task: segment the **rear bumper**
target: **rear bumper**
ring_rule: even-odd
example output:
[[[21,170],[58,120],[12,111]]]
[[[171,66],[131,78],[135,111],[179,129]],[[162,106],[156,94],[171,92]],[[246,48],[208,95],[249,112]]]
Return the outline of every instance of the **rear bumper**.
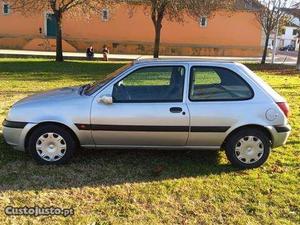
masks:
[[[285,125],[283,126],[274,126],[275,130],[279,133],[284,133],[292,131],[291,130],[291,126],[289,125]]]
[[[28,133],[30,129],[36,125],[37,124],[30,123],[16,122],[6,121],[6,119],[3,123],[3,134],[5,142],[10,145],[15,149],[21,151],[25,151],[25,140]]]
[[[291,127],[288,123],[287,125],[277,126],[269,126],[268,128],[272,135],[272,147],[275,148],[285,145],[289,136],[291,132]]]

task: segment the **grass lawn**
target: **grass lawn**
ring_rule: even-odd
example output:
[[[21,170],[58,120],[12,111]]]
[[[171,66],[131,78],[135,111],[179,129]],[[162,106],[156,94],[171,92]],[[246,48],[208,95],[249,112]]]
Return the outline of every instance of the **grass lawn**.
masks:
[[[4,144],[0,126],[0,218],[1,224],[113,224],[281,224],[300,224],[300,218],[300,74],[288,66],[262,66],[253,64],[249,66],[286,98],[290,104],[292,112],[290,119],[293,131],[286,146],[274,150],[266,164],[258,169],[243,171],[232,168],[226,159],[224,152],[166,151],[105,151],[87,151],[78,153],[71,164],[63,166],[39,166],[24,153],[15,151]],[[82,84],[101,78],[124,64],[120,62],[107,63],[93,62],[67,61],[62,64],[40,59],[0,59],[0,122],[4,119],[9,108],[15,101],[32,94],[54,88]],[[9,205],[14,206],[35,206],[48,207],[75,208],[75,215],[71,217],[58,216],[54,217],[7,217],[4,213],[4,208]]]

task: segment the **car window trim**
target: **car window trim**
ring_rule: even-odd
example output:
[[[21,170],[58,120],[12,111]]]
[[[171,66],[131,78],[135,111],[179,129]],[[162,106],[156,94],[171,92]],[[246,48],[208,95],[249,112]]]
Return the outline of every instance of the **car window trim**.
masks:
[[[194,65],[190,67],[189,83],[188,98],[190,102],[228,102],[245,101],[253,99],[255,95],[254,91],[250,84],[242,77],[239,74],[232,70],[228,68],[219,66],[206,66],[198,65]],[[192,72],[195,67],[214,69],[215,68],[223,69],[231,72],[232,73],[244,82],[251,92],[251,96],[249,98],[225,99],[221,99],[199,100],[192,100],[191,97],[192,79]]]
[[[186,66],[182,65],[183,64],[177,65],[173,64],[175,65],[155,65],[145,66],[141,66],[131,71],[125,76],[123,76],[119,79],[113,82],[112,86],[112,90],[117,83],[125,79],[132,74],[139,70],[147,68],[164,67],[180,67],[184,69],[184,80],[182,94],[182,99],[180,100],[126,100],[114,102],[115,103],[137,103],[183,103],[184,101],[185,86],[187,73],[188,70],[187,70]],[[113,91],[112,93],[112,98],[113,96]]]

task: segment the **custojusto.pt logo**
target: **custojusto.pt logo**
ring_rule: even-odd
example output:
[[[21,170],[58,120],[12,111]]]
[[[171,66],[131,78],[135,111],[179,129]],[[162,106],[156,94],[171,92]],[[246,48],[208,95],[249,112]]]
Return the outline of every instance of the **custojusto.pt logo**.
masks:
[[[4,211],[7,216],[53,216],[65,216],[63,217],[73,216],[74,214],[74,209],[72,208],[66,208],[52,207],[54,206],[48,207],[41,207],[37,206],[31,207],[23,206],[25,207],[18,207],[8,206],[6,207],[5,207]]]

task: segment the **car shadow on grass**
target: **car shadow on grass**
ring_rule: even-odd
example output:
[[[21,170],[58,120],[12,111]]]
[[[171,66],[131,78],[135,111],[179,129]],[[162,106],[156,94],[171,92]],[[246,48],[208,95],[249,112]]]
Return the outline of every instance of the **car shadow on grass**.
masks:
[[[132,183],[151,182],[191,177],[219,175],[219,174],[239,171],[226,162],[220,163],[224,158],[224,153],[213,151],[186,151],[138,150],[86,150],[78,151],[70,164],[59,166],[45,166],[37,165],[27,154],[13,150],[10,146],[4,144],[3,136],[0,133],[0,191],[17,190],[41,190],[47,188],[52,189],[63,188],[92,187],[109,186],[127,183]]]

